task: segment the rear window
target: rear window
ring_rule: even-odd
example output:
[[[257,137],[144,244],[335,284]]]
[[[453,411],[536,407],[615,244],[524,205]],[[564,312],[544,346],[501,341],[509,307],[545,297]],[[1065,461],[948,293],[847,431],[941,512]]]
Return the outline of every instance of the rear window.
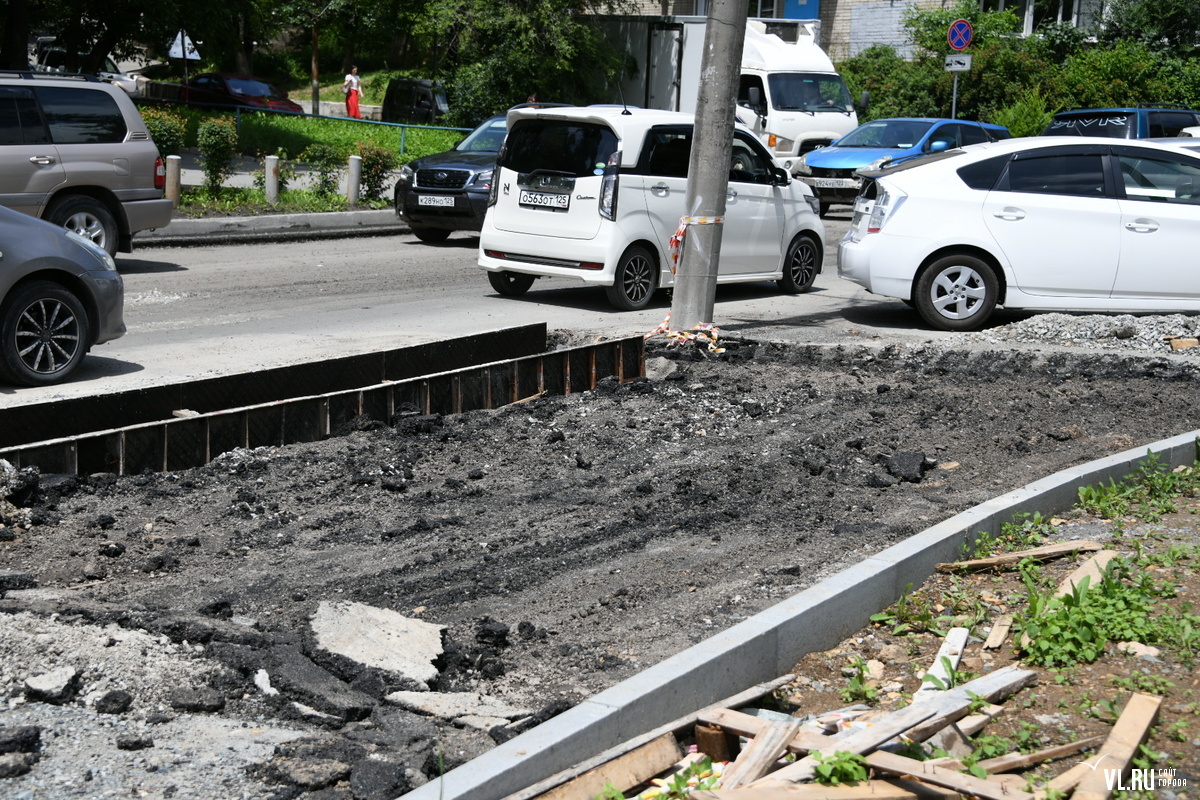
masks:
[[[577,178],[598,174],[605,166],[609,157],[618,150],[618,140],[612,130],[602,124],[562,120],[532,119],[517,121],[508,136],[502,166],[522,174],[542,170]]]
[[[32,93],[30,89],[0,87],[0,145],[43,144],[49,141]]]
[[[1009,160],[1009,156],[1005,155],[987,159],[973,163],[958,169],[957,173],[968,187],[977,190],[990,190],[996,183],[1003,171]]]
[[[1133,139],[1137,138],[1137,122],[1135,114],[1118,112],[1089,112],[1056,116],[1042,135],[1098,136],[1112,138]]]
[[[66,87],[37,87],[37,92],[53,142],[59,144],[117,143],[124,141],[127,130],[122,114],[114,99],[103,91]]]

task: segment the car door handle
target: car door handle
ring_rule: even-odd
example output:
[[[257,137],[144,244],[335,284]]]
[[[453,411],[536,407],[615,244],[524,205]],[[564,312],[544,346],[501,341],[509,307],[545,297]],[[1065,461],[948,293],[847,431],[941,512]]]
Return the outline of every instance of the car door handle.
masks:
[[[738,194],[736,190],[728,189],[727,192],[727,198],[736,198]]]
[[[1138,233],[1149,233],[1157,231],[1159,227],[1158,223],[1147,219],[1137,219],[1126,223],[1124,227],[1128,230]]]
[[[1025,218],[1025,212],[1020,209],[1012,207],[1005,207],[1000,211],[993,214],[996,218],[1008,221],[1018,221]]]
[[[29,157],[29,161],[34,164],[45,166],[54,163],[55,159],[51,156],[39,155]]]
[[[667,184],[660,182],[651,187],[651,191],[658,195],[664,195],[669,194],[670,188]]]

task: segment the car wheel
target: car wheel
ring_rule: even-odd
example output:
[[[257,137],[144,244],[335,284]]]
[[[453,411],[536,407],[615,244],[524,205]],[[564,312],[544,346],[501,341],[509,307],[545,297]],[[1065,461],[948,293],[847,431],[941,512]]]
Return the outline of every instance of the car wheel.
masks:
[[[638,310],[648,306],[657,287],[658,277],[658,266],[653,256],[646,248],[639,246],[632,246],[624,253],[617,265],[612,286],[607,287],[607,295],[611,304],[621,310]]]
[[[803,233],[796,236],[789,246],[784,260],[782,277],[778,282],[779,289],[787,294],[797,294],[807,292],[812,286],[820,267],[821,250],[816,240],[809,234]]]
[[[424,227],[414,227],[410,230],[420,241],[431,243],[439,243],[445,241],[452,232],[448,229]]]
[[[954,255],[939,259],[921,274],[916,283],[914,299],[918,312],[932,327],[949,331],[965,331],[976,330],[983,326],[994,310],[998,296],[998,282],[994,269],[983,260],[972,256]]]
[[[508,271],[488,271],[488,279],[493,289],[501,295],[512,297],[523,295],[527,292],[534,282],[536,276]]]
[[[77,368],[89,348],[89,324],[85,309],[77,297],[59,285],[39,280],[19,288],[11,294],[0,308],[0,373],[13,383],[29,386],[49,385],[63,380]]]
[[[74,195],[64,198],[54,203],[47,214],[47,220],[68,230],[83,236],[104,249],[111,255],[116,255],[118,242],[118,232],[116,223],[111,213],[102,203],[90,197]]]

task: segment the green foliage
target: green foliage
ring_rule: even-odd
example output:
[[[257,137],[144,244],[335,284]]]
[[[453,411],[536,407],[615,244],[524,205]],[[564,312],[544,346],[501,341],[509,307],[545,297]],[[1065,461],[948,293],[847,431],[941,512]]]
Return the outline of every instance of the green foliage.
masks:
[[[1176,511],[1174,500],[1183,494],[1194,494],[1197,484],[1197,472],[1193,469],[1175,472],[1160,461],[1157,454],[1150,452],[1146,460],[1140,462],[1134,470],[1119,482],[1111,478],[1108,485],[1089,486],[1080,488],[1078,506],[1087,512],[1107,518],[1119,517],[1134,513],[1148,521],[1155,522],[1164,514]]]
[[[972,52],[977,48],[985,47],[1000,39],[1019,33],[1021,29],[1021,20],[1014,11],[983,11],[975,0],[960,0],[953,6],[944,8],[923,10],[916,6],[909,6],[904,17],[904,23],[914,44],[923,51],[940,56],[952,53],[947,36],[950,25],[957,19],[966,19],[973,27]]]
[[[1053,115],[1039,89],[1035,87],[1027,90],[1010,105],[1000,109],[992,115],[991,122],[1006,127],[1014,137],[1034,136],[1039,135],[1049,124]]]
[[[1014,514],[1012,522],[1002,523],[999,534],[993,534],[987,531],[978,531],[972,545],[963,545],[964,555],[970,559],[979,559],[1003,553],[1023,550],[1042,545],[1045,537],[1053,532],[1053,527],[1050,522],[1038,512]]]
[[[1164,696],[1168,695],[1175,684],[1165,678],[1139,671],[1131,673],[1128,677],[1114,677],[1110,682],[1115,686],[1134,692],[1140,692]]]
[[[213,213],[242,216],[256,214],[268,207],[263,189],[226,187],[214,193],[203,186],[192,189],[184,189],[179,208],[180,213],[186,216],[202,216]],[[312,213],[342,211],[346,210],[346,198],[336,195],[320,195],[313,191],[303,190],[289,190],[280,194],[280,203],[273,209],[287,213]]]
[[[952,619],[946,616],[938,616],[933,607],[933,603],[919,591],[911,592],[912,584],[908,584],[899,600],[887,610],[871,615],[870,620],[874,623],[889,627],[892,634],[898,636],[905,633],[922,632],[932,632],[944,637],[946,623]]]
[[[379,200],[383,194],[389,173],[398,166],[398,160],[394,153],[382,147],[360,142],[357,146],[357,154],[362,158],[361,171],[361,181],[362,198],[369,200]]]
[[[848,703],[865,703],[872,706],[878,699],[879,694],[877,689],[869,683],[866,662],[859,656],[850,661],[850,666],[854,671],[850,678],[848,686],[842,689],[840,695],[843,702]]]
[[[625,795],[614,785],[610,782],[607,782],[599,793],[595,796],[594,800],[625,800]]]
[[[179,155],[185,145],[187,137],[187,124],[186,119],[177,113],[164,107],[155,107],[142,108],[141,115],[153,140],[158,148],[160,156],[164,158],[169,155]]]
[[[360,145],[377,147],[409,160],[444,151],[453,146],[463,135],[461,131],[419,127],[402,128],[398,126],[372,124],[349,120],[323,119],[293,115],[243,114],[240,121],[241,142],[246,152],[273,152],[279,148],[291,153],[301,153],[311,145],[320,144],[336,149],[344,162]]]
[[[236,128],[230,119],[217,117],[207,120],[200,125],[198,131],[198,145],[200,153],[200,161],[204,176],[204,186],[211,192],[219,191],[223,183],[233,173],[233,158],[238,152],[238,137]]]
[[[1106,44],[1128,41],[1138,42],[1158,52],[1184,57],[1195,55],[1200,37],[1200,5],[1193,0],[1108,0],[1105,9],[1105,25],[1098,33],[1099,40]]]
[[[304,150],[300,158],[315,167],[316,175],[313,188],[318,195],[332,195],[337,193],[340,174],[346,163],[340,150],[332,145],[324,144],[313,144]]]
[[[865,781],[868,776],[868,768],[865,758],[861,755],[844,751],[837,751],[827,757],[818,752],[813,752],[813,758],[817,762],[813,781],[821,785],[830,786]]]
[[[659,796],[665,800],[678,800],[688,796],[695,790],[716,789],[720,778],[714,774],[712,760],[706,756],[700,760],[690,764],[686,767],[667,779],[656,779],[652,781],[658,788],[660,792]],[[623,796],[619,794],[611,795],[614,800]],[[596,800],[608,800],[602,796]]]
[[[927,682],[936,688],[943,691],[956,687],[972,679],[974,675],[968,672],[958,670],[948,656],[942,656],[939,661],[947,677],[946,681],[934,674],[926,673],[922,679],[923,684]]]
[[[295,163],[289,160],[286,151],[281,148],[271,155],[279,157],[278,166],[278,188],[281,193],[285,191],[297,175],[297,169]],[[265,155],[263,169],[257,170],[253,175],[253,183],[256,189],[265,192],[266,182]]]

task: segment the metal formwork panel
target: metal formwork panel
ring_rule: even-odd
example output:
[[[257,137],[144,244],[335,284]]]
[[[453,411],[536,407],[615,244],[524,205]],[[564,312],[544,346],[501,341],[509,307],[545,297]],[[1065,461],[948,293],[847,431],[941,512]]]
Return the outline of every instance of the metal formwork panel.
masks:
[[[489,370],[485,369],[473,370],[462,373],[458,376],[458,403],[460,411],[480,410],[489,408],[490,384]]]
[[[360,391],[345,392],[329,396],[327,400],[328,408],[328,425],[330,431],[336,431],[342,426],[360,416]]]
[[[286,423],[283,427],[279,443],[284,444],[302,443],[319,440],[329,433],[328,409],[329,405],[326,398],[313,397],[300,399],[279,407],[284,410]]]
[[[542,373],[544,366],[544,358],[518,359],[514,364],[514,369],[516,373],[516,396],[513,401],[519,400],[535,396],[543,389]]]
[[[123,436],[122,432],[116,431],[82,438],[77,441],[77,469],[79,474],[90,474],[108,472],[119,473],[121,464],[120,454]]]
[[[379,385],[360,391],[361,414],[371,419],[386,423],[390,420],[392,413],[390,400],[392,392],[389,386]]]
[[[567,379],[567,356],[561,351],[545,355],[541,360],[541,391],[550,394],[566,394],[568,386]]]
[[[236,449],[246,447],[246,439],[245,418],[243,414],[237,413],[216,414],[209,418],[209,454],[211,459],[219,455]]]
[[[455,393],[456,387],[452,377],[448,375],[440,375],[426,379],[423,383],[427,393],[425,413],[446,415],[456,413]]]
[[[207,451],[208,433],[208,418],[198,418],[174,420],[165,426],[166,432],[166,469],[172,471],[190,468],[208,462],[209,456]]]
[[[148,470],[154,472],[162,471],[165,467],[166,426],[158,425],[148,425],[124,430],[121,459],[121,471],[126,474],[138,474]]]
[[[568,351],[568,393],[576,393],[586,391],[595,387],[595,371],[592,357],[594,349],[574,350]]]

